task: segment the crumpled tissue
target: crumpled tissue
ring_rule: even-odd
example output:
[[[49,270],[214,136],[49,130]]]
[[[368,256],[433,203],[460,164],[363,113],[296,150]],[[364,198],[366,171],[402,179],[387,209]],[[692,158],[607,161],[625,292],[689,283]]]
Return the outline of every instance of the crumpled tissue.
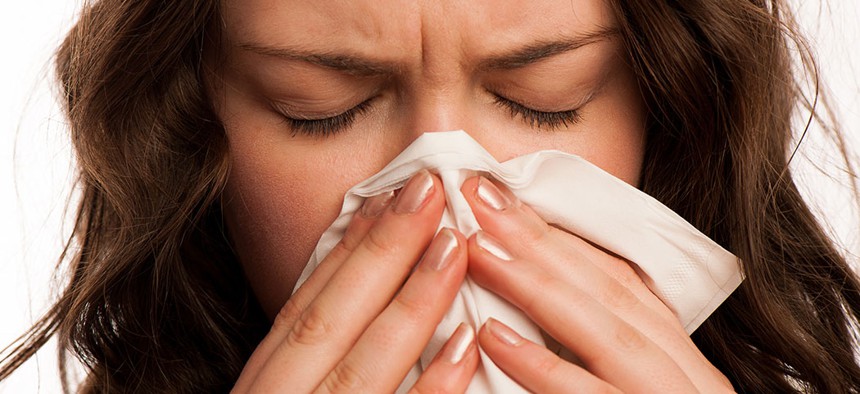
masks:
[[[546,221],[592,242],[632,262],[645,283],[675,314],[688,333],[692,333],[743,281],[740,261],[657,200],[577,156],[558,151],[539,151],[500,163],[464,131],[424,133],[378,173],[351,188],[346,194],[341,212],[335,221],[323,234],[295,287],[301,285],[342,237],[354,212],[360,209],[365,198],[402,187],[411,176],[422,169],[429,169],[441,177],[448,204],[439,227],[457,228],[468,237],[480,228],[460,190],[464,180],[479,174],[497,180],[508,187],[521,201],[534,209]],[[499,297],[479,286],[467,277],[451,307],[440,324],[418,362],[397,391],[407,390],[460,323],[465,322],[477,328],[490,317],[500,320],[531,341],[544,345],[540,329],[520,311]],[[481,365],[469,387],[469,393],[517,393],[526,391],[498,368],[481,352]]]

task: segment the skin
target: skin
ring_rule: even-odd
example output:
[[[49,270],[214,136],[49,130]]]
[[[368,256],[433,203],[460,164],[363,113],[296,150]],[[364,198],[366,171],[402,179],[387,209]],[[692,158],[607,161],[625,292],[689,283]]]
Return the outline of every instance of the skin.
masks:
[[[364,0],[346,2],[247,0],[224,2],[224,59],[210,93],[228,134],[233,168],[224,197],[227,225],[248,278],[264,310],[273,318],[273,328],[248,362],[236,386],[236,392],[285,389],[293,391],[393,391],[426,344],[468,271],[483,286],[507,298],[585,362],[580,366],[566,363],[545,349],[523,340],[508,344],[492,333],[504,324],[489,322],[472,342],[472,328],[463,326],[419,379],[415,391],[459,392],[465,389],[478,364],[478,345],[524,387],[539,391],[562,391],[574,388],[658,392],[729,388],[724,377],[700,354],[668,309],[649,291],[625,262],[612,258],[576,236],[553,229],[503,190],[510,205],[499,211],[478,198],[478,184],[488,191],[492,183],[474,178],[462,187],[486,233],[467,239],[454,229],[433,237],[445,203],[439,179],[428,174],[404,187],[395,200],[385,196],[367,200],[382,211],[357,213],[341,243],[291,298],[291,291],[318,239],[338,214],[345,190],[379,170],[423,132],[464,129],[500,161],[542,149],[557,149],[579,155],[635,186],[643,163],[645,112],[633,73],[627,68],[620,39],[610,32],[617,23],[607,4],[597,0],[496,2]],[[302,120],[328,118],[360,106],[351,122],[339,121],[337,132],[310,133]],[[493,257],[477,240],[492,240],[512,258],[508,261]],[[542,286],[541,302],[530,302],[533,286]],[[521,107],[557,114],[541,115],[540,122]],[[411,198],[422,185],[426,186],[424,200]],[[402,211],[409,204],[419,204],[413,213]]]

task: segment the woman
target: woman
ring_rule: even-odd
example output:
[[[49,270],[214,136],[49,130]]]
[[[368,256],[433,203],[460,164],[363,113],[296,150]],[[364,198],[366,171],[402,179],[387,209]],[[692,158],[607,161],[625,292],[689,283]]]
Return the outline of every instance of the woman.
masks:
[[[462,391],[476,368],[479,346],[510,376],[532,391],[635,391],[850,392],[860,390],[860,369],[852,352],[860,299],[858,280],[818,226],[797,192],[788,169],[792,114],[801,99],[791,68],[791,41],[802,46],[782,1],[535,1],[501,5],[489,2],[330,2],[249,0],[241,2],[96,2],[87,8],[59,51],[58,61],[84,192],[72,243],[72,279],[62,297],[3,363],[4,377],[54,334],[90,368],[82,391],[130,391],[393,390],[414,362],[466,273],[520,308],[583,362],[570,364],[491,320],[474,337],[470,327],[459,328],[415,386],[419,390]],[[422,172],[397,194],[372,197],[351,224],[343,243],[293,296],[291,290],[318,237],[336,215],[344,192],[388,162],[422,131],[465,129],[500,161],[540,149],[561,149],[581,156],[660,200],[744,261],[745,283],[690,338],[626,263],[573,235],[556,230],[491,182],[476,177],[462,187],[485,232],[468,238],[451,229],[433,237],[443,204],[438,178]],[[541,285],[541,303],[532,302],[536,283]]]

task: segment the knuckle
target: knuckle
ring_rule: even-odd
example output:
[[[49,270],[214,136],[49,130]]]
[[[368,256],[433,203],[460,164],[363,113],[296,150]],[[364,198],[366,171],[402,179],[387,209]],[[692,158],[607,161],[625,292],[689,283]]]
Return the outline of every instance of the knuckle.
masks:
[[[517,236],[521,239],[528,245],[540,244],[547,241],[551,232],[551,226],[542,221],[534,222],[527,225],[521,226],[520,230],[517,232]]]
[[[630,310],[636,307],[641,303],[638,297],[637,297],[623,285],[610,279],[608,284],[602,287],[601,293],[601,299],[609,308],[624,310]]]
[[[396,252],[399,244],[379,227],[375,227],[370,230],[362,241],[361,245],[369,251],[373,255],[382,257],[390,255]]]
[[[346,238],[344,238],[336,244],[329,253],[326,257],[326,259],[330,259],[334,258],[339,260],[345,258],[351,254],[353,250],[349,245],[348,247]]]
[[[539,374],[547,379],[550,377],[558,375],[562,369],[564,361],[555,355],[547,354],[541,357],[533,364],[530,366]]]
[[[289,329],[300,317],[303,309],[300,305],[295,295],[290,297],[274,318],[272,326],[272,330],[279,329]]]
[[[335,328],[324,313],[320,308],[311,306],[302,312],[293,326],[287,338],[288,343],[303,345],[310,345],[317,344],[323,341],[327,338],[334,332]]]
[[[614,333],[614,341],[617,349],[623,354],[627,354],[642,351],[647,348],[649,340],[640,332],[632,326],[625,324],[621,324],[616,329]]]
[[[353,251],[370,229],[364,225],[361,225],[355,218],[350,224],[338,245],[339,246],[349,252]]]
[[[616,257],[611,257],[606,263],[602,264],[612,277],[620,283],[627,287],[640,286],[645,286],[641,278],[627,261]]]
[[[428,297],[421,297],[411,293],[401,292],[402,293],[392,300],[392,307],[397,309],[404,319],[409,322],[417,323],[423,320],[433,309],[433,301]]]
[[[548,275],[538,274],[531,278],[529,286],[523,286],[528,289],[543,289],[543,291],[525,291],[521,292],[521,299],[522,309],[527,311],[536,309],[546,302],[546,294],[556,287],[555,278]]]
[[[332,371],[328,378],[324,381],[324,385],[327,392],[335,393],[346,392],[355,392],[358,390],[366,390],[371,387],[370,384],[372,381],[364,370],[347,362],[340,362]]]

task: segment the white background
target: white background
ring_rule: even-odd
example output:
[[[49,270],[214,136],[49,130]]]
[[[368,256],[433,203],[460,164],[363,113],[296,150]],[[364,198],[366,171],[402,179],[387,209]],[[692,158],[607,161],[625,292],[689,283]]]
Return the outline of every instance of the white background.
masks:
[[[63,221],[73,173],[70,151],[62,115],[54,104],[52,81],[51,54],[73,21],[78,1],[45,0],[7,1],[0,3],[0,349],[14,340],[45,310],[56,290],[53,269],[64,238],[69,234],[69,224]],[[832,0],[828,6],[815,1],[793,0],[793,4],[799,7],[804,31],[810,36],[827,83],[833,92],[834,103],[847,134],[854,139],[860,129],[860,78],[855,71],[860,69],[860,5],[854,0]],[[807,193],[822,210],[825,222],[849,250],[856,251],[857,227],[844,189],[814,170],[811,161],[821,165],[828,173],[838,175],[840,170],[832,154],[822,154],[822,141],[815,128],[798,164]],[[59,392],[54,347],[49,347],[9,379],[0,383],[0,393]]]

